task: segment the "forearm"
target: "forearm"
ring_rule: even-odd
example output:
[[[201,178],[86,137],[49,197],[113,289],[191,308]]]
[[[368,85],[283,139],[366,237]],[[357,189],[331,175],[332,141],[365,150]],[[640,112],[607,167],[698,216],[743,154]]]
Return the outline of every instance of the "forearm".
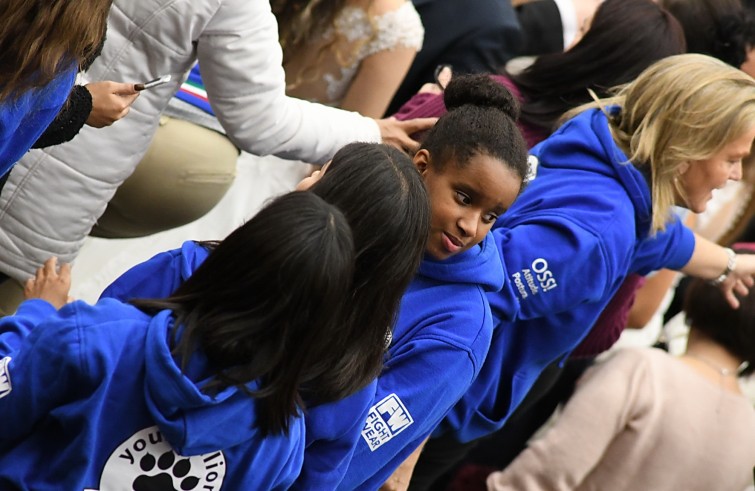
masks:
[[[729,258],[725,248],[695,233],[695,245],[692,256],[688,262],[681,270],[685,274],[703,279],[712,280],[717,278],[726,270]]]

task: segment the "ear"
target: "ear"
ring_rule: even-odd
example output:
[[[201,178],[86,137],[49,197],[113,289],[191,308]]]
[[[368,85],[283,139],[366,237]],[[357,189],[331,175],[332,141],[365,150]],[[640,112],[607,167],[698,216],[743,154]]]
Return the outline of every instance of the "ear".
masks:
[[[691,165],[689,161],[685,161],[679,165],[677,175],[679,176],[683,175],[690,169]]]
[[[413,162],[415,166],[421,175],[424,176],[428,169],[431,164],[430,161],[431,159],[429,151],[426,149],[420,149],[413,158]]]

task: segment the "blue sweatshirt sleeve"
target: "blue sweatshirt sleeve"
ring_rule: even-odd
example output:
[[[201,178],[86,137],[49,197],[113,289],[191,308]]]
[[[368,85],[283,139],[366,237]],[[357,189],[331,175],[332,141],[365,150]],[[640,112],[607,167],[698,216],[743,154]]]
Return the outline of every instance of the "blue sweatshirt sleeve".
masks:
[[[525,222],[494,229],[493,235],[502,257],[507,280],[502,291],[487,296],[495,317],[500,320],[529,319],[566,311],[584,303],[595,302],[605,297],[618,276],[626,273],[633,244],[625,238],[627,234],[616,227],[598,234],[562,214],[552,212],[533,216]]]
[[[0,450],[28,434],[37,423],[49,415],[53,409],[80,396],[81,392],[87,386],[85,361],[80,355],[80,334],[75,319],[75,308],[68,309],[69,315],[56,314],[48,317],[31,331],[14,352],[0,361]]]
[[[100,299],[111,298],[126,302],[135,298],[164,298],[168,296],[181,284],[180,249],[157,254],[150,259],[131,268],[116,279],[102,292]]]
[[[392,473],[431,433],[450,409],[469,387],[479,369],[479,363],[469,346],[441,336],[444,328],[453,329],[455,325],[474,323],[479,327],[481,319],[469,313],[463,312],[449,316],[431,331],[435,334],[417,336],[391,354],[383,373],[379,378],[375,401],[368,414],[346,475],[338,489],[378,489]],[[479,340],[485,347],[483,358],[489,346],[492,321],[487,313],[478,332],[487,340]]]
[[[307,429],[307,444],[303,466],[300,474],[292,488],[304,490],[315,489],[336,489],[343,478],[350,463],[365,420],[375,397],[377,381],[373,382],[359,392],[342,400],[309,408],[305,416]]]
[[[685,266],[691,258],[695,247],[695,234],[676,217],[672,222],[668,224],[665,230],[642,241],[638,246],[634,268],[637,273],[645,275],[653,271],[665,268],[674,270],[678,270]]]
[[[58,312],[53,305],[41,299],[31,299],[22,303],[14,315],[0,318],[0,357],[9,355],[16,351],[22,343],[35,327],[46,318]]]

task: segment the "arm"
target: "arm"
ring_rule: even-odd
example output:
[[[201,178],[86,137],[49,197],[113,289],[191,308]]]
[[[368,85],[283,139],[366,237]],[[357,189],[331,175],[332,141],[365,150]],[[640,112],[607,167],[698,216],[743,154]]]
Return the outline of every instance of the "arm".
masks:
[[[357,74],[353,80],[341,104],[341,109],[358,112],[362,115],[377,118],[382,116],[415,57],[417,49],[402,46],[388,50],[380,51],[369,56],[362,60]]]
[[[577,389],[553,427],[540,439],[533,443],[503,471],[491,474],[488,479],[488,489],[496,491],[513,490],[521,491],[546,489],[554,491],[575,490],[595,466],[599,464],[603,455],[614,439],[629,424],[643,413],[652,402],[652,395],[646,387],[653,384],[645,367],[635,361],[637,357],[620,354],[605,362],[590,368],[578,385]]]
[[[23,341],[17,350],[5,360],[11,359],[5,367],[4,381],[9,380],[0,394],[0,439],[4,442],[13,442],[27,435],[37,423],[45,418],[55,408],[74,398],[79,397],[79,393],[85,386],[81,376],[83,369],[78,349],[80,342],[78,328],[75,321],[75,310],[70,310],[67,315],[54,314],[46,318]],[[13,322],[14,316],[2,320]]]
[[[292,488],[297,490],[326,489],[336,489],[345,475],[361,433],[368,412],[373,403],[377,384],[376,380],[362,390],[344,399],[330,403],[308,407],[305,415],[307,444],[302,469]]]
[[[220,8],[197,40],[197,54],[202,72],[202,76],[213,110],[232,141],[241,149],[259,155],[274,154],[281,157],[323,163],[345,144],[355,141],[382,141],[406,148],[413,148],[416,144],[407,135],[431,125],[435,121],[421,120],[413,123],[382,120],[378,121],[345,111],[285,96],[285,77],[282,65],[282,54],[278,39],[277,25],[268,1],[227,0],[221,3]]]
[[[355,450],[348,472],[339,489],[376,488],[383,484],[390,475],[432,432],[455,402],[462,396],[472,382],[475,372],[470,356],[463,347],[437,339],[421,338],[412,340],[391,356],[379,380],[375,403],[370,411]]]
[[[404,491],[408,490],[409,484],[415,467],[418,461],[422,451],[429,438],[428,437],[416,448],[393,473],[383,485],[381,486],[380,491]]]
[[[636,292],[634,303],[630,309],[627,321],[627,328],[632,329],[641,329],[649,322],[659,308],[667,292],[673,285],[678,273],[664,268],[646,279],[644,283]]]

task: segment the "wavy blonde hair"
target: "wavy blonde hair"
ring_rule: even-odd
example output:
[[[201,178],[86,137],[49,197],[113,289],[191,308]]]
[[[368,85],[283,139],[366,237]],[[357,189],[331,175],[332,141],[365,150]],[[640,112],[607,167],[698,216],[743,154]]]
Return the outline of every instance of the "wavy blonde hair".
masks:
[[[112,0],[3,0],[0,4],[0,102],[15,97],[32,88],[45,86],[63,70],[69,69],[71,65],[81,66],[98,47],[105,33],[107,17]]]
[[[651,233],[663,230],[668,222],[677,197],[685,198],[685,193],[677,179],[684,165],[710,158],[725,146],[755,126],[755,80],[743,72],[711,57],[697,54],[683,54],[662,59],[641,73],[635,81],[616,89],[614,96],[583,105],[565,114],[564,120],[590,108],[601,108],[607,114],[614,139],[635,166],[649,170],[653,211]],[[606,110],[611,105],[620,106],[619,112]]]

